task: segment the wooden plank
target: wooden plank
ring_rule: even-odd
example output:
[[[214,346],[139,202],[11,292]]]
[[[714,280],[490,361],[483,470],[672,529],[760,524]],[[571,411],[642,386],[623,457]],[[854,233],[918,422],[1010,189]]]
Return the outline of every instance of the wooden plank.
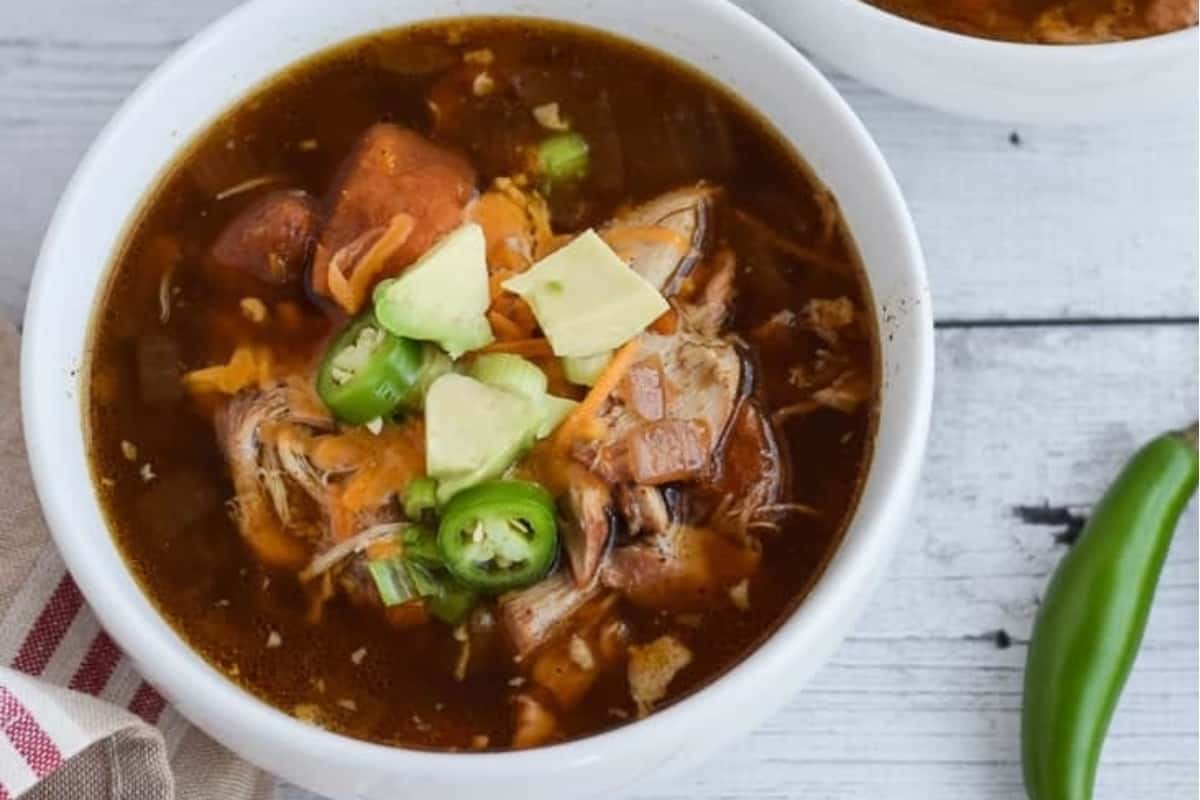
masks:
[[[1197,411],[1197,331],[1193,325],[945,330],[938,333],[938,385],[932,438],[922,491],[908,535],[856,631],[802,693],[751,735],[693,774],[646,786],[632,796],[639,800],[812,798],[918,800],[1012,800],[1020,795],[1018,732],[1023,662],[1038,596],[1065,547],[1055,542],[1056,528],[1026,525],[1013,513],[1013,506],[1050,503],[1084,514],[1135,447],[1161,429],[1187,423]],[[1175,799],[1193,791],[1197,780],[1197,517],[1194,503],[1181,524],[1164,573],[1141,656],[1117,712],[1101,770],[1099,798]],[[1013,645],[999,649],[990,634],[1003,628]],[[305,794],[281,789],[280,800],[301,800]]]
[[[1197,109],[1194,104],[1168,116],[1106,127],[1072,128],[1015,128],[934,113],[875,91],[844,77],[835,76],[835,83],[872,132],[904,191],[924,246],[938,319],[1054,319],[1196,317],[1197,307]]]
[[[843,78],[835,82],[874,133],[903,186],[926,245],[938,319],[995,319],[1127,317],[1195,317],[1197,288],[1197,109],[1188,107],[1169,117],[1104,128],[1022,130],[1020,147],[1010,145],[1008,127],[966,121],[916,108]],[[40,238],[60,191],[91,139],[135,84],[198,27],[235,5],[235,0],[191,0],[186,3],[158,3],[147,0],[45,0],[35,4],[5,4],[0,14],[0,185],[21,188],[0,196],[0,312],[19,317]]]

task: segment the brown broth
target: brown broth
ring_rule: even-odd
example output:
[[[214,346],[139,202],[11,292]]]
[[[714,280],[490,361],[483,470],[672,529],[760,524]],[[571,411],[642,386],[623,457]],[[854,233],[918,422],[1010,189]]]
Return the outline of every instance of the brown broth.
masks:
[[[594,145],[592,174],[577,193],[554,198],[556,229],[575,230],[608,218],[621,204],[704,178],[722,184],[735,208],[751,212],[792,242],[822,251],[822,267],[783,257],[725,223],[741,264],[732,332],[744,337],[771,314],[817,297],[849,297],[864,314],[866,332],[849,355],[877,384],[878,362],[870,296],[847,233],[839,225],[832,240],[822,239],[823,192],[794,152],[752,111],[714,82],[662,56],[595,32],[553,24],[491,19],[405,29],[357,40],[298,65],[255,92],[213,124],[168,171],[129,233],[94,319],[87,414],[93,470],[113,535],[147,594],[190,646],[239,684],[269,703],[354,737],[412,747],[465,748],[480,734],[500,748],[511,739],[510,658],[487,659],[460,684],[451,674],[458,647],[441,623],[402,632],[336,598],[318,625],[305,622],[306,599],[294,576],[260,569],[224,508],[233,493],[205,406],[185,396],[150,401],[139,392],[137,353],[149,341],[171,343],[184,370],[224,362],[238,342],[257,341],[308,359],[335,324],[302,292],[226,282],[201,266],[205,252],[226,223],[262,191],[217,200],[220,191],[263,175],[281,176],[280,184],[324,196],[342,159],[369,124],[385,119],[433,134],[425,96],[438,76],[473,48],[491,47],[497,62],[527,74],[530,95],[557,100]],[[671,686],[670,701],[688,695],[732,667],[779,624],[808,591],[840,540],[870,458],[876,401],[850,414],[821,409],[785,424],[790,500],[819,507],[819,517],[789,517],[778,534],[764,537],[764,561],[752,581],[750,611],[727,608],[706,613],[698,630],[671,616],[622,607],[637,643],[671,631],[692,648],[696,659]],[[513,169],[510,136],[530,136],[528,109],[500,101],[483,103],[469,133],[441,140],[466,152],[480,172],[480,185]],[[622,669],[605,676],[579,707],[560,719],[568,739],[621,725],[633,710]],[[825,343],[803,333],[783,351],[755,351],[756,396],[769,409],[795,400],[786,377],[794,363],[816,357]],[[300,308],[302,323],[287,335],[254,325],[239,314],[239,300],[248,294]],[[170,319],[161,319],[160,290],[169,269]],[[127,458],[122,442],[136,445],[136,458]],[[281,646],[265,646],[273,632]],[[360,664],[351,656],[366,647]]]
[[[865,0],[876,6],[925,24],[968,35],[1009,41],[1060,44],[1085,44],[1135,39],[1164,33],[1196,25],[1197,0]]]

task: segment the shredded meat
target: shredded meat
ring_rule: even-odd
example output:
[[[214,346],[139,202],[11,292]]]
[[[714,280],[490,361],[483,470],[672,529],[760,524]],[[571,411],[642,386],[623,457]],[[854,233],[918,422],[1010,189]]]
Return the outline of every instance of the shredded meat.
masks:
[[[681,332],[668,336],[644,333],[641,338],[642,351],[660,362],[664,381],[664,419],[658,425],[668,421],[682,422],[702,428],[707,434],[703,441],[703,457],[707,460],[724,436],[736,404],[741,385],[742,369],[741,357],[733,346],[726,341]],[[633,441],[646,426],[643,417],[616,398],[602,416],[607,434],[591,449],[580,454],[601,477],[613,484],[632,481],[630,452]]]
[[[498,599],[499,620],[518,657],[524,656],[552,637],[561,622],[567,619],[588,601],[597,595],[599,588],[594,585],[581,590],[561,569],[533,586],[505,594]]]
[[[562,734],[556,717],[545,705],[531,695],[522,693],[514,697],[515,717],[515,730],[511,746],[516,749],[525,749],[540,746],[561,738]]]
[[[643,425],[633,430],[626,438],[629,460],[629,472],[635,482],[645,485],[656,485],[698,478],[707,467],[710,448],[710,437],[704,423],[693,420],[670,419]]]
[[[309,431],[330,429],[333,423],[319,403],[300,384],[277,384],[267,390],[241,392],[219,410],[216,419],[216,433],[232,475],[235,491],[234,514],[243,537],[263,562],[273,566],[299,568],[307,561],[309,544],[320,539],[324,532],[320,522],[322,488],[309,472],[298,464],[298,455],[291,451],[298,437]]]
[[[735,285],[737,262],[734,252],[728,248],[721,248],[705,266],[709,274],[698,297],[692,302],[679,305],[693,331],[701,336],[716,337],[721,331],[731,312],[736,289]]]
[[[534,684],[545,689],[552,695],[559,710],[570,710],[581,701],[602,673],[625,657],[628,633],[627,627],[613,616],[614,597],[610,595],[590,602],[572,617],[570,635],[561,636],[540,649],[533,661],[529,675]]]
[[[747,401],[731,429],[722,454],[721,476],[713,485],[713,491],[731,500],[727,520],[715,520],[714,524],[723,524],[729,520],[736,523],[731,529],[739,533],[745,533],[756,510],[764,505],[776,502],[783,490],[783,461],[774,431],[755,403]]]
[[[1111,0],[1107,9],[1097,14],[1092,3],[1081,0],[1065,0],[1040,14],[1032,27],[1033,37],[1040,41],[1057,44],[1084,44],[1122,40],[1165,33],[1197,25],[1198,3],[1194,0],[1147,0],[1138,7],[1129,0]]]
[[[658,488],[650,486],[622,485],[617,490],[618,507],[625,520],[629,534],[635,536],[645,533],[652,534],[663,533],[669,528],[671,521],[670,513],[665,500]]]
[[[712,218],[716,204],[721,196],[721,190],[705,183],[668,192],[621,214],[600,232],[602,237],[644,278],[668,297],[672,296],[705,255],[712,233]]]
[[[577,586],[585,586],[591,583],[610,535],[611,523],[610,510],[612,499],[610,486],[580,465],[572,464],[567,467],[567,492],[562,500],[564,525],[562,531],[563,541],[569,564]]]
[[[618,394],[623,403],[642,418],[648,421],[659,421],[665,416],[666,390],[661,360],[658,356],[652,356],[634,364],[618,388]]]
[[[841,375],[829,386],[817,391],[813,395],[813,400],[821,405],[846,413],[852,412],[866,400],[870,390],[870,380],[855,369]]]
[[[600,572],[601,583],[623,595],[637,605],[656,609],[675,610],[705,609],[721,598],[723,588],[752,574],[759,564],[762,551],[754,538],[726,536],[707,528],[679,525],[664,533],[614,550]]]
[[[691,651],[673,636],[665,635],[647,644],[629,646],[628,679],[631,695],[637,706],[639,716],[644,717],[666,696],[669,686],[681,670],[690,664],[693,657]]]
[[[803,311],[805,323],[823,340],[832,347],[837,345],[843,330],[855,324],[857,318],[855,306],[849,298],[840,297],[835,299],[816,298],[807,302]]]

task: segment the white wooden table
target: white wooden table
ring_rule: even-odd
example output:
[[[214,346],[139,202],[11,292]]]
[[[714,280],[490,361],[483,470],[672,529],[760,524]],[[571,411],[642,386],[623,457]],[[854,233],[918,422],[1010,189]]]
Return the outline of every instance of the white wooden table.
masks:
[[[1046,503],[1084,514],[1133,447],[1162,428],[1188,423],[1197,412],[1197,112],[1195,105],[1169,117],[1103,128],[1019,129],[954,119],[897,101],[837,76],[838,86],[872,130],[904,188],[926,248],[937,313],[938,380],[933,432],[923,491],[903,545],[865,617],[812,684],[760,729],[692,775],[642,786],[637,800],[680,798],[974,800],[1021,797],[1017,732],[1026,641],[1046,576],[1063,552],[1054,527],[1025,524],[1013,507]],[[40,237],[59,193],[90,139],[134,85],[184,39],[237,2],[233,0],[39,0],[30,4],[0,2],[0,313],[19,320]],[[1197,517],[1192,506],[1172,549],[1142,653],[1114,721],[1099,780],[1101,800],[1168,800],[1195,795],[1197,783]],[[280,800],[311,797],[281,785]],[[1008,632],[1012,646],[997,648],[994,631]]]

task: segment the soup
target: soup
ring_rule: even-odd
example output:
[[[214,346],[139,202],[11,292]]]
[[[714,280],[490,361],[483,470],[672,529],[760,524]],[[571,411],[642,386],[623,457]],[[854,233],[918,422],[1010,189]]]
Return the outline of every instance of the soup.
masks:
[[[1090,44],[1142,38],[1195,26],[1198,18],[1198,0],[866,0],[881,8],[925,24],[968,35],[1009,41],[1057,44]]]
[[[868,290],[834,200],[767,125],[730,93],[682,65],[614,38],[558,24],[481,19],[404,29],[354,41],[293,68],[217,120],[170,169],[129,233],[93,322],[87,407],[93,473],[114,537],[148,596],[194,650],[249,692],[301,719],[357,738],[409,747],[488,750],[541,746],[617,727],[692,693],[736,664],[801,602],[840,540],[869,461],[879,392],[877,342]]]

